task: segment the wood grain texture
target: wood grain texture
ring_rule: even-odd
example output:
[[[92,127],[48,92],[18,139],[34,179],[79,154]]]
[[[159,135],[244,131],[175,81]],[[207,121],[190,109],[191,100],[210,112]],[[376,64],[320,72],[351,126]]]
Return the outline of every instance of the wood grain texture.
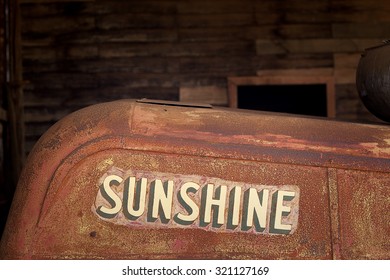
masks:
[[[204,100],[221,105],[226,103],[229,77],[255,77],[259,71],[293,69],[333,68],[336,86],[336,103],[341,102],[337,116],[343,119],[367,118],[367,113],[355,108],[359,103],[356,91],[350,90],[346,100],[344,87],[353,89],[357,61],[363,49],[378,44],[389,35],[390,5],[388,1],[382,0],[371,3],[363,0],[285,1],[266,0],[262,1],[246,0],[189,0],[185,1],[171,0],[116,1],[108,0],[21,0],[24,79],[28,82],[25,92],[25,108],[28,113],[26,121],[30,139],[37,139],[42,132],[41,125],[53,122],[61,116],[86,105],[123,98],[136,98],[173,99]]]

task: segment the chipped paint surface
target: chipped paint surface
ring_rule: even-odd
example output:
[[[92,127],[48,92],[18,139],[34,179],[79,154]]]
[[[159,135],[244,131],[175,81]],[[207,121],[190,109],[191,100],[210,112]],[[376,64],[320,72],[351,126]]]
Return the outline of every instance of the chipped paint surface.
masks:
[[[92,106],[74,113],[59,122],[45,134],[31,152],[20,180],[5,232],[1,241],[0,254],[1,258],[20,258],[145,259],[207,258],[216,259],[319,259],[341,258],[345,259],[374,258],[389,259],[388,218],[390,171],[390,126],[366,125],[236,110],[198,108],[144,104],[125,100]],[[289,234],[251,234],[238,230],[227,231],[223,229],[209,230],[196,227],[168,227],[158,221],[158,226],[145,226],[135,227],[130,224],[118,224],[104,220],[92,210],[100,206],[98,197],[100,182],[114,169],[123,180],[131,176],[130,171],[137,171],[136,178],[174,176],[191,181],[209,178],[209,183],[229,185],[229,191],[236,183],[244,189],[250,186],[267,186],[273,192],[283,186],[296,186],[299,190],[299,217],[296,229]],[[264,231],[269,230],[270,215],[266,215],[266,226]],[[282,224],[295,224],[291,221],[283,220]],[[176,205],[175,212],[184,210]],[[283,205],[294,208],[284,200]],[[113,205],[107,203],[106,208],[111,209]],[[239,215],[239,224],[244,218]]]

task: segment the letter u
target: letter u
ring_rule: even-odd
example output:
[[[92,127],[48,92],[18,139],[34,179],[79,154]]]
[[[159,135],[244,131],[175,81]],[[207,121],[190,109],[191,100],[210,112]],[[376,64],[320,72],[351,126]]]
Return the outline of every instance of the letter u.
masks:
[[[123,201],[123,212],[126,217],[131,220],[135,220],[142,216],[145,210],[146,197],[147,179],[143,178],[137,181],[135,177],[130,177],[125,180],[124,184]]]

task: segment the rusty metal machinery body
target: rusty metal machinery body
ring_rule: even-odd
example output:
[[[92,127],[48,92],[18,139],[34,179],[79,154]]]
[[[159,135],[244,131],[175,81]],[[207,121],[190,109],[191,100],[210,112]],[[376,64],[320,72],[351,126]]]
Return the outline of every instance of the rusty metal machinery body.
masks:
[[[389,238],[390,134],[390,126],[347,123],[320,119],[246,111],[160,104],[124,100],[92,106],[69,115],[54,126],[41,138],[30,154],[20,180],[1,245],[0,257],[8,259],[152,259],[389,259]]]
[[[382,45],[368,48],[363,52],[358,65],[356,76],[356,84],[359,94],[360,99],[369,111],[379,118],[390,123],[390,46],[390,40],[386,40]]]

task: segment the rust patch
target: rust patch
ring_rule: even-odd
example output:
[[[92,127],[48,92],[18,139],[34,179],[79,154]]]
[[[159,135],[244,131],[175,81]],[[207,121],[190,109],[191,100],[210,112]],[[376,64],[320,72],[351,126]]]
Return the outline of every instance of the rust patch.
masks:
[[[339,188],[339,200],[343,202],[340,206],[341,249],[342,258],[347,259],[389,259],[389,254],[390,244],[389,240],[390,224],[390,218],[387,213],[390,205],[390,176],[384,173],[366,172],[362,172],[346,170],[339,170],[337,175]]]

